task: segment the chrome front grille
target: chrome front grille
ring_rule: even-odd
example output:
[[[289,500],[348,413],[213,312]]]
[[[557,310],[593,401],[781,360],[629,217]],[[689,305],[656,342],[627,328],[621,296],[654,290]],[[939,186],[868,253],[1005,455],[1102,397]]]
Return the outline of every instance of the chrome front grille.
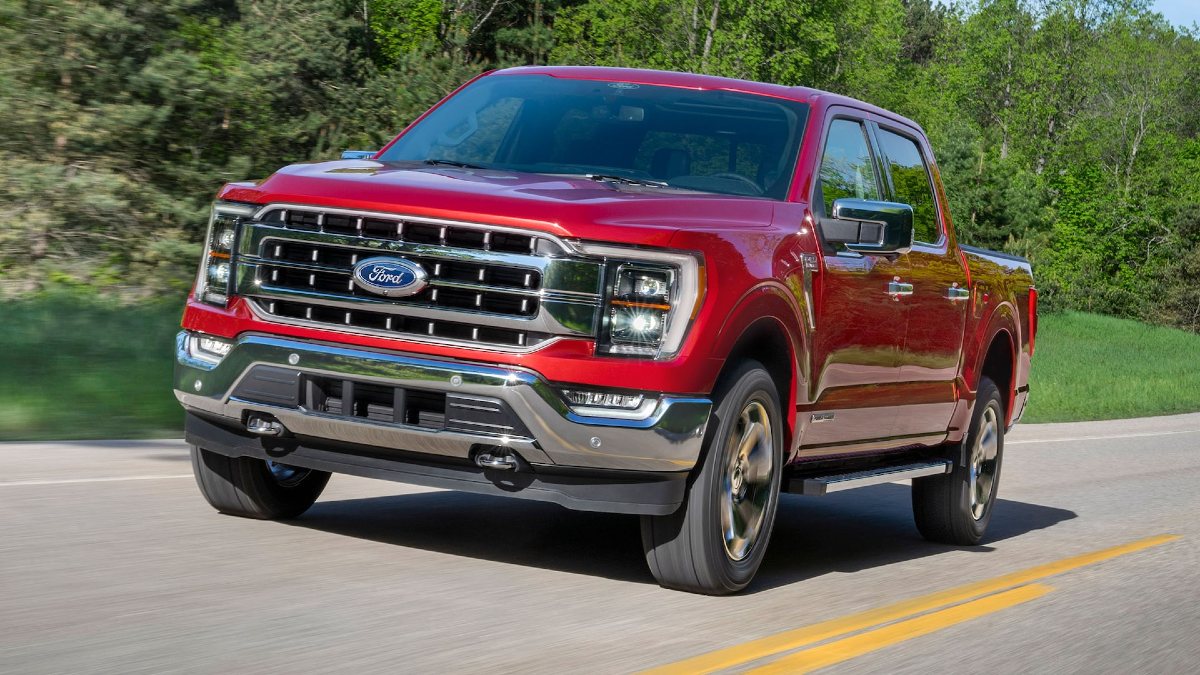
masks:
[[[374,213],[282,205],[266,207],[243,225],[238,246],[236,288],[265,319],[433,342],[445,342],[514,350],[532,349],[557,336],[593,337],[600,312],[602,262],[568,257],[572,251],[553,236],[484,225]],[[398,256],[422,266],[430,284],[414,296],[387,299],[356,286],[352,270],[360,261],[376,256]]]
[[[404,256],[410,261],[419,263],[429,274],[431,285],[415,295],[391,300],[396,303],[479,311],[516,316],[531,316],[536,313],[541,276],[538,270],[456,261],[442,261],[430,257]],[[374,298],[379,297],[356,286],[352,278],[353,267],[362,259],[376,255],[351,248],[282,240],[268,240],[261,255],[267,262],[259,263],[256,283],[269,287]]]

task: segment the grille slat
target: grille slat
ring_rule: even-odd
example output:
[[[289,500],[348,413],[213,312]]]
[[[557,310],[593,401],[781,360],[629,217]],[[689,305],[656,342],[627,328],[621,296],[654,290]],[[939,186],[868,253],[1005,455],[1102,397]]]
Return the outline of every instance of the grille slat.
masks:
[[[356,234],[369,238],[444,246],[453,248],[529,254],[556,247],[548,240],[535,235],[460,225],[433,224],[403,218],[361,217],[297,208],[275,209],[263,215],[262,222],[276,223],[288,228],[342,234]]]
[[[550,338],[549,334],[406,316],[361,310],[349,311],[340,308],[299,301],[272,300],[257,303],[260,308],[277,317],[337,327],[348,327],[393,334],[398,338],[413,336],[418,337],[433,337],[462,342],[470,342],[508,347],[524,347],[533,346]]]

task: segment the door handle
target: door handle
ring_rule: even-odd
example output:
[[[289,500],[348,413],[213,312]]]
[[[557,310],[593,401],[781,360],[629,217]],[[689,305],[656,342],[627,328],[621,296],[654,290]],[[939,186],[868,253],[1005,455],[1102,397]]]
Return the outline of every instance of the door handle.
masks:
[[[945,297],[953,302],[957,302],[966,301],[970,299],[971,294],[969,289],[959,287],[956,283],[948,289]]]
[[[902,296],[908,296],[912,295],[914,289],[913,284],[901,282],[898,279],[888,283],[887,294],[897,299]]]

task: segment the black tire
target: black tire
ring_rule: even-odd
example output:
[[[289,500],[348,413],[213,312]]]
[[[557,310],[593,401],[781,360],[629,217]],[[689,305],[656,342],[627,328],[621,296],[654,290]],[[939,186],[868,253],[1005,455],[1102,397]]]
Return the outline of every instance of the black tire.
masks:
[[[783,456],[783,421],[776,385],[761,363],[746,360],[724,377],[718,389],[701,462],[689,485],[684,504],[675,513],[664,516],[641,516],[641,531],[646,560],[655,579],[664,587],[711,595],[723,595],[739,591],[751,582],[765,555],[778,507]],[[732,533],[740,523],[759,523],[746,529],[746,537],[735,537],[727,544],[722,515],[730,519]],[[733,513],[752,514],[750,518],[733,520]],[[759,444],[769,438],[769,448]]]
[[[983,377],[980,383],[969,429],[962,446],[954,445],[953,470],[949,474],[920,478],[913,481],[912,493],[914,516],[918,530],[927,540],[956,545],[976,545],[982,540],[991,518],[998,491],[1003,456],[1004,434],[1004,409],[999,389],[989,378]],[[995,455],[989,459],[989,434],[994,434]],[[977,489],[989,471],[991,476],[990,485]],[[973,482],[972,473],[980,477]]]
[[[195,477],[201,493],[216,510],[225,514],[257,519],[287,519],[299,516],[312,506],[323,490],[331,475],[327,472],[277,465],[280,476],[273,474],[266,461],[248,457],[233,458],[192,446],[191,457]]]

